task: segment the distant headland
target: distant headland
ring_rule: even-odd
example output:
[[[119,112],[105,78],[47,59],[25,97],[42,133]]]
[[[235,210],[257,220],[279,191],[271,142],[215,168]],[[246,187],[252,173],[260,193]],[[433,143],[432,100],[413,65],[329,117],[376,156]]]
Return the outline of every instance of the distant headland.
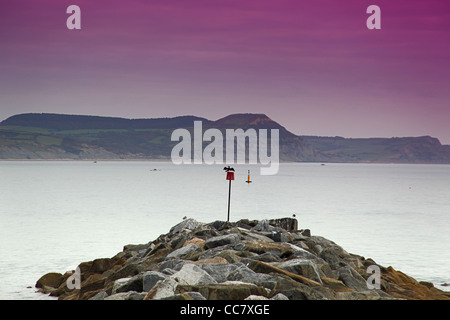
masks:
[[[450,164],[450,146],[441,144],[438,139],[428,136],[417,137],[363,138],[325,137],[293,134],[284,127],[264,114],[233,114],[214,121],[195,116],[182,116],[170,118],[134,119],[95,116],[40,113],[29,113],[12,116],[0,123],[0,160],[90,160],[94,159],[125,160],[170,160],[171,151],[176,142],[171,141],[171,134],[175,129],[182,128],[193,130],[194,121],[202,121],[204,129],[215,128],[222,130],[240,128],[246,130],[250,128],[259,129],[279,129],[280,161],[291,162],[409,163]]]

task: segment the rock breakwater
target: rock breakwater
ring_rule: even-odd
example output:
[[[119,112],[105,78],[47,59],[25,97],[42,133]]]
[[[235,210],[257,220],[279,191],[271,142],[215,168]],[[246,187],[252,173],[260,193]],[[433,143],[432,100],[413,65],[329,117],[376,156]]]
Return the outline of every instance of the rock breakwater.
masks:
[[[191,219],[187,219],[172,227],[169,232],[146,244],[127,245],[112,258],[103,258],[81,263],[76,270],[63,274],[52,272],[41,277],[36,284],[39,291],[57,297],[61,300],[256,300],[380,300],[390,299],[427,300],[450,300],[449,294],[435,288],[429,283],[421,283],[399,271],[376,264],[373,260],[349,253],[332,241],[319,236],[312,235],[309,229],[298,230],[297,219],[283,218],[257,221],[245,219],[230,223],[219,221],[204,223]],[[378,286],[373,286],[373,269],[379,270]]]

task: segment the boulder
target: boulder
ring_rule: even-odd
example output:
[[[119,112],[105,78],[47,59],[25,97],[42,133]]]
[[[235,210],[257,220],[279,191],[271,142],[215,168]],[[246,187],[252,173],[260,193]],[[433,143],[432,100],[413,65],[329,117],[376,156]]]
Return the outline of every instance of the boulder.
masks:
[[[145,293],[131,291],[129,292],[123,292],[114,294],[110,296],[104,298],[103,300],[143,300],[145,297]]]
[[[318,256],[329,264],[332,269],[337,269],[341,267],[342,266],[346,265],[346,263],[344,259],[345,255],[341,247],[333,245],[325,248],[321,249]]]
[[[227,279],[229,281],[240,281],[257,285],[272,290],[276,285],[278,279],[275,276],[263,273],[259,273],[255,272],[249,268],[245,265],[241,263],[236,265],[238,266],[233,271],[228,274]]]
[[[268,233],[267,232],[267,236],[275,242],[286,242],[291,241],[295,238],[289,234],[290,233],[283,231],[274,232],[276,231]]]
[[[191,285],[200,285],[218,283],[212,276],[195,264],[186,264],[181,268],[182,269],[170,277],[174,279],[178,282],[182,284]],[[221,265],[223,264],[218,264]]]
[[[376,290],[365,290],[367,291],[355,292],[337,292],[335,296],[336,300],[379,300],[382,298],[381,297]]]
[[[90,265],[90,269],[85,272],[91,274],[94,273],[100,273],[100,274],[108,270],[113,266],[115,262],[113,259],[107,258],[101,258],[99,259],[94,259]]]
[[[269,299],[272,300],[289,300],[289,298],[284,295],[285,294],[279,293],[275,295],[271,298]]]
[[[299,230],[299,234],[300,234],[305,237],[311,237],[311,233],[310,229],[301,229],[303,230]]]
[[[202,259],[195,261],[190,262],[188,263],[199,264],[225,264],[229,262],[226,259],[219,256],[215,256],[217,257],[211,258]]]
[[[233,264],[225,263],[227,264],[199,264],[198,266],[203,270],[209,274],[212,278],[214,278],[217,283],[221,283],[227,281],[229,274],[236,270],[240,264],[241,263]]]
[[[57,288],[61,285],[64,280],[63,275],[60,273],[47,273],[38,280],[37,281],[35,285],[36,288],[43,288],[44,286],[56,289]]]
[[[198,222],[194,219],[190,218],[190,219],[183,220],[183,221],[174,226],[170,229],[169,234],[174,234],[178,233],[184,229],[193,230],[201,226],[201,223]]]
[[[104,300],[105,298],[109,296],[106,292],[106,291],[103,290],[99,292],[92,297],[87,300]]]
[[[157,282],[166,278],[167,278],[167,275],[161,272],[155,271],[148,271],[143,273],[143,291],[147,292],[152,289]]]
[[[162,242],[159,243],[150,245],[144,253],[143,251],[142,257],[157,256],[161,255],[162,254],[167,253],[168,248],[166,244]],[[160,252],[159,253],[159,254],[156,253]]]
[[[288,246],[291,250],[291,256],[294,257],[303,258],[313,260],[315,260],[319,262],[326,262],[321,259],[317,257],[317,256],[310,252],[305,249],[293,244],[289,243],[280,243],[283,245]]]
[[[190,243],[190,244],[173,251],[167,255],[165,259],[178,259],[183,257],[196,251],[200,251],[202,250],[200,246],[199,245],[194,243]]]
[[[177,300],[181,301],[186,300],[206,300],[200,293],[196,292],[185,292],[187,293],[177,294],[167,297],[159,299],[161,300]]]
[[[304,276],[317,282],[322,284],[317,266],[313,261],[304,259],[294,259],[274,264],[279,268],[299,275]]]
[[[264,296],[255,295],[251,295],[244,299],[245,300],[251,300],[249,301],[256,300],[268,300],[270,299]]]
[[[270,252],[266,252],[266,253],[261,254],[251,258],[251,259],[266,262],[279,262],[283,260],[278,256]]]
[[[278,278],[275,288],[271,292],[271,296],[274,296],[278,294],[282,294],[290,300],[330,300],[334,299],[334,292],[330,289],[320,286],[312,287],[296,281],[291,278],[281,274]]]
[[[226,282],[217,284],[199,285],[195,286],[187,285],[178,285],[175,292],[178,293],[190,292],[193,291],[198,292],[208,300],[243,300],[251,295],[255,295],[267,297],[268,295],[267,291],[263,287],[252,284],[236,281],[228,281]]]
[[[229,224],[225,221],[215,220],[217,221],[213,221],[207,225],[217,230],[221,230]]]
[[[137,262],[135,263],[132,263],[126,264],[121,267],[116,271],[110,275],[108,277],[108,281],[114,281],[118,279],[135,276],[141,272],[143,267]]]
[[[264,262],[258,261],[251,261],[248,265],[249,268],[258,273],[265,273],[269,274],[272,273],[279,274],[290,277],[292,279],[301,283],[305,284],[309,286],[318,286],[322,285],[318,282],[308,278],[282,269],[270,264]]]
[[[298,223],[297,219],[291,218],[281,218],[279,219],[273,219],[269,220],[269,224],[276,227],[279,227],[289,232],[292,232],[297,231],[298,227]]]
[[[180,259],[168,259],[170,260],[166,260],[156,265],[153,270],[156,270],[160,272],[164,272],[164,270],[170,269],[175,271],[179,271],[186,262],[187,264],[187,261]]]
[[[168,277],[163,280],[158,281],[154,286],[147,294],[144,299],[145,300],[156,300],[165,298],[173,296],[178,285],[177,281],[171,277]],[[188,290],[191,291],[193,290]]]
[[[82,295],[90,291],[95,291],[103,289],[106,281],[107,279],[106,277],[100,274],[93,274],[88,278],[81,283],[80,286],[80,294]]]
[[[293,251],[291,246],[285,244],[277,243],[269,243],[262,241],[259,240],[255,241],[246,241],[236,244],[233,249],[240,251],[249,251],[258,254],[262,254],[268,252],[270,252],[280,257],[291,255]]]
[[[198,245],[203,249],[205,246],[205,240],[204,240],[196,237],[192,239],[187,241],[183,244],[183,246],[187,246],[188,244],[193,243]]]
[[[355,290],[356,291],[364,291],[368,290],[367,284],[365,279],[358,273],[352,268],[349,266],[345,266],[347,267],[342,267],[337,270],[338,278],[338,280],[340,280],[348,287]]]
[[[144,275],[142,273],[137,275],[130,278],[124,278],[116,280],[115,281],[113,285],[112,294],[131,291],[142,292],[143,290],[143,277]]]
[[[232,245],[237,243],[241,240],[239,234],[232,233],[227,235],[218,236],[207,239],[205,243],[205,247],[209,249],[217,247],[219,247],[227,245]]]
[[[250,229],[251,231],[264,232],[270,232],[274,230],[274,226],[273,228],[269,223],[269,220],[260,220],[257,225]]]

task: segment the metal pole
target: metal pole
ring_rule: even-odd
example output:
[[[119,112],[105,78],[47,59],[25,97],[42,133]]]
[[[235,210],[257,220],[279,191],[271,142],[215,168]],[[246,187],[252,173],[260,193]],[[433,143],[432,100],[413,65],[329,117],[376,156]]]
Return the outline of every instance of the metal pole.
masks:
[[[229,222],[230,218],[230,204],[231,188],[231,180],[229,180],[229,190],[228,205],[228,211],[227,222]]]

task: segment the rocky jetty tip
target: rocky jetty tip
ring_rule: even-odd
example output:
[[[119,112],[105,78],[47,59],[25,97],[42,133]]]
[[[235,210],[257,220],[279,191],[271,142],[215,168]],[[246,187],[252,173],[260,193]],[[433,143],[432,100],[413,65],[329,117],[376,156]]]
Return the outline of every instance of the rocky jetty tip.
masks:
[[[268,300],[390,300],[396,299],[419,300],[450,300],[450,293],[439,290],[430,283],[417,281],[405,274],[390,267],[385,268],[374,261],[348,252],[334,242],[319,236],[312,235],[309,229],[298,230],[298,221],[292,217],[259,221],[246,219],[230,223],[219,221],[204,224],[193,219],[186,219],[171,228],[169,232],[146,244],[127,245],[112,258],[103,258],[81,263],[76,270],[64,273],[49,273],[41,277],[36,284],[39,291],[57,297],[61,300]],[[368,270],[379,270],[378,286],[374,285],[373,273]]]

